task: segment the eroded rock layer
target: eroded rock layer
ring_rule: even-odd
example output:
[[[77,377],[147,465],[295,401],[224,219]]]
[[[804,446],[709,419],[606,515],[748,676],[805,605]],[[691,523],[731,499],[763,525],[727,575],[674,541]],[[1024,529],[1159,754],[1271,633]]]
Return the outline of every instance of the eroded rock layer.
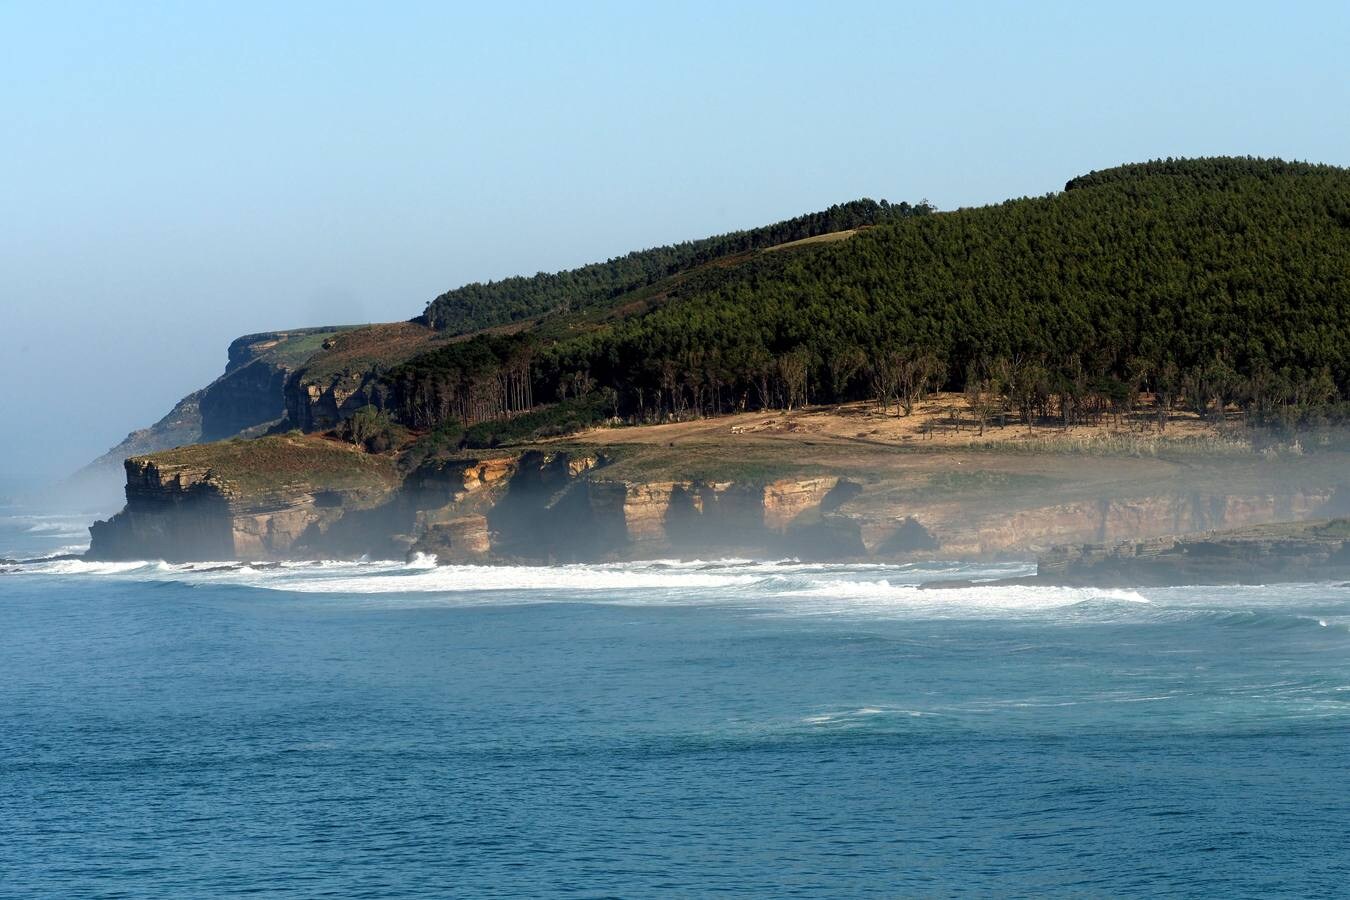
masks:
[[[1350,520],[1342,519],[1324,523],[1272,526],[1183,537],[1163,537],[1141,542],[1126,541],[1113,544],[1091,544],[1056,547],[1040,556],[1035,582],[1064,585],[1127,586],[1259,583],[1323,580],[1350,577]]]
[[[1154,496],[1094,499],[1039,505],[1031,499],[1000,508],[942,498],[887,502],[886,484],[862,484],[835,475],[736,481],[667,480],[641,481],[611,477],[604,454],[532,451],[428,462],[401,476],[391,460],[310,436],[280,436],[133,459],[127,462],[127,508],[93,530],[92,556],[172,559],[394,557],[415,553],[433,554],[443,563],[508,561],[555,562],[661,557],[793,556],[814,559],[872,559],[1025,557],[1054,545],[1078,542],[1100,543],[1343,514],[1346,499],[1331,488],[1299,488],[1231,494],[1204,491],[1162,492]],[[233,445],[258,457],[232,461],[223,457]]]

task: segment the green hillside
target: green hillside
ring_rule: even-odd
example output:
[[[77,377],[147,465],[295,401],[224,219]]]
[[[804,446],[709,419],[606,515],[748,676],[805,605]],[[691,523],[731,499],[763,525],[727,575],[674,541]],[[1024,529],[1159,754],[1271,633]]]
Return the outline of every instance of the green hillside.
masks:
[[[914,206],[861,199],[770,225],[682,243],[633,252],[618,258],[568,271],[509,278],[496,282],[470,284],[444,293],[431,302],[419,320],[434,328],[454,333],[463,333],[506,324],[547,313],[578,311],[604,303],[677,274],[719,260],[781,244],[908,218],[932,211],[925,203]]]
[[[898,399],[937,385],[990,397],[1028,417],[1056,415],[1068,420],[1133,402],[1140,390],[1156,394],[1158,406],[1185,403],[1203,413],[1239,403],[1259,420],[1293,422],[1336,413],[1350,389],[1350,170],[1246,157],[1159,161],[1096,172],[1072,180],[1060,194],[925,216],[908,207],[846,240],[803,243],[787,252],[750,254],[697,268],[703,251],[725,257],[728,246],[694,242],[572,272],[464,288],[433,301],[426,318],[443,328],[467,328],[567,308],[508,334],[478,335],[415,357],[387,374],[393,415],[416,428],[489,421],[569,398],[586,398],[598,409],[638,418],[877,397]],[[841,230],[833,219],[817,233]]]

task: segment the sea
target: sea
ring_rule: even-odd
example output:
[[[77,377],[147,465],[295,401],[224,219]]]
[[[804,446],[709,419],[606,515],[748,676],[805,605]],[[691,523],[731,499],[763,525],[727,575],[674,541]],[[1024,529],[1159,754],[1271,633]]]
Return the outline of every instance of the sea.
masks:
[[[0,508],[0,557],[29,561],[0,563],[0,896],[77,898],[360,897],[1324,897],[1350,895],[1350,586],[1332,583],[1104,590],[1017,586],[920,591],[923,581],[1030,573],[1030,563],[865,565],[719,559],[534,567],[437,567],[431,558],[265,564],[85,561],[51,556],[81,549],[89,516]]]

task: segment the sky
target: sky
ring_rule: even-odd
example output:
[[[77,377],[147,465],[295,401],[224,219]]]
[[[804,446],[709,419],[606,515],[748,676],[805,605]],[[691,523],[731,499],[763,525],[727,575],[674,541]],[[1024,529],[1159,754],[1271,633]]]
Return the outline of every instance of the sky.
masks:
[[[447,3],[81,3],[0,1],[0,478],[32,485],[68,474],[221,373],[231,338],[274,328],[410,319],[440,292],[467,282],[571,267],[645,247],[768,223],[857,197],[931,202],[943,210],[1056,191],[1074,174],[1164,156],[1251,154],[1350,165],[1350,72],[1344,60],[1350,3],[788,3]]]

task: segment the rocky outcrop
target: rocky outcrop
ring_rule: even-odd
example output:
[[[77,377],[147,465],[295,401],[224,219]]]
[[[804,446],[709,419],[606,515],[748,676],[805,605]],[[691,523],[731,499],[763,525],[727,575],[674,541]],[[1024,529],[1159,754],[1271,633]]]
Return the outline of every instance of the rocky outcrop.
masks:
[[[229,347],[226,372],[201,392],[202,440],[211,441],[230,437],[277,422],[286,414],[285,389],[289,376],[314,353],[322,350],[323,340],[340,332],[332,328],[314,328],[253,334],[236,339]]]
[[[1088,586],[1130,586],[1265,583],[1285,581],[1315,581],[1350,577],[1350,520],[1342,519],[1324,523],[1312,523],[1296,526],[1283,525],[1232,532],[1210,532],[1202,535],[1157,538],[1146,541],[1056,547],[1040,556],[1035,583]]]
[[[321,380],[312,381],[294,380],[288,382],[284,392],[285,409],[290,421],[306,431],[331,429],[354,414],[356,410],[368,405],[384,406],[386,399],[386,388],[369,372],[335,374]]]
[[[126,505],[120,513],[91,527],[90,559],[260,560],[324,556],[337,547],[347,556],[396,546],[394,506],[397,485],[391,463],[332,442],[279,436],[255,441],[226,442],[126,460]]]
[[[229,496],[223,485],[213,479],[208,469],[190,466],[162,468],[149,458],[132,458],[125,461],[126,481],[126,507],[110,520],[97,522],[91,528],[91,546],[87,556],[94,559],[117,559],[157,557],[169,560],[230,560],[236,558]]]
[[[528,452],[514,459],[467,462],[413,474],[405,490],[419,496],[421,535],[412,551],[435,554],[441,561],[484,561],[492,559],[563,561],[705,553],[722,556],[732,553],[781,554],[808,545],[804,534],[819,524],[825,500],[840,482],[836,477],[782,479],[766,483],[704,482],[690,481],[630,482],[605,477],[603,457]],[[445,502],[438,508],[427,502],[435,498]]]
[[[369,325],[345,331],[326,342],[322,353],[316,353],[290,375],[284,387],[284,407],[291,423],[306,431],[331,429],[367,404],[383,408],[391,404],[392,389],[381,377],[395,366],[450,339],[415,321]]]
[[[284,388],[289,375],[343,328],[323,327],[258,333],[242,336],[229,344],[226,371],[208,386],[185,396],[156,424],[131,432],[124,440],[67,479],[70,490],[86,489],[90,483],[120,475],[124,459],[261,430],[285,414]]]
[[[959,504],[937,501],[908,511],[908,518],[895,521],[893,530],[884,521],[870,520],[863,528],[868,552],[882,552],[906,528],[915,539],[914,525],[921,527],[933,545],[915,549],[939,550],[947,558],[971,558],[1020,555],[1068,542],[1108,542],[1310,519],[1321,515],[1338,514],[1342,500],[1330,486],[1324,488],[1234,493],[1192,491],[1131,498],[1105,498],[1014,509],[979,510],[968,503]]]

